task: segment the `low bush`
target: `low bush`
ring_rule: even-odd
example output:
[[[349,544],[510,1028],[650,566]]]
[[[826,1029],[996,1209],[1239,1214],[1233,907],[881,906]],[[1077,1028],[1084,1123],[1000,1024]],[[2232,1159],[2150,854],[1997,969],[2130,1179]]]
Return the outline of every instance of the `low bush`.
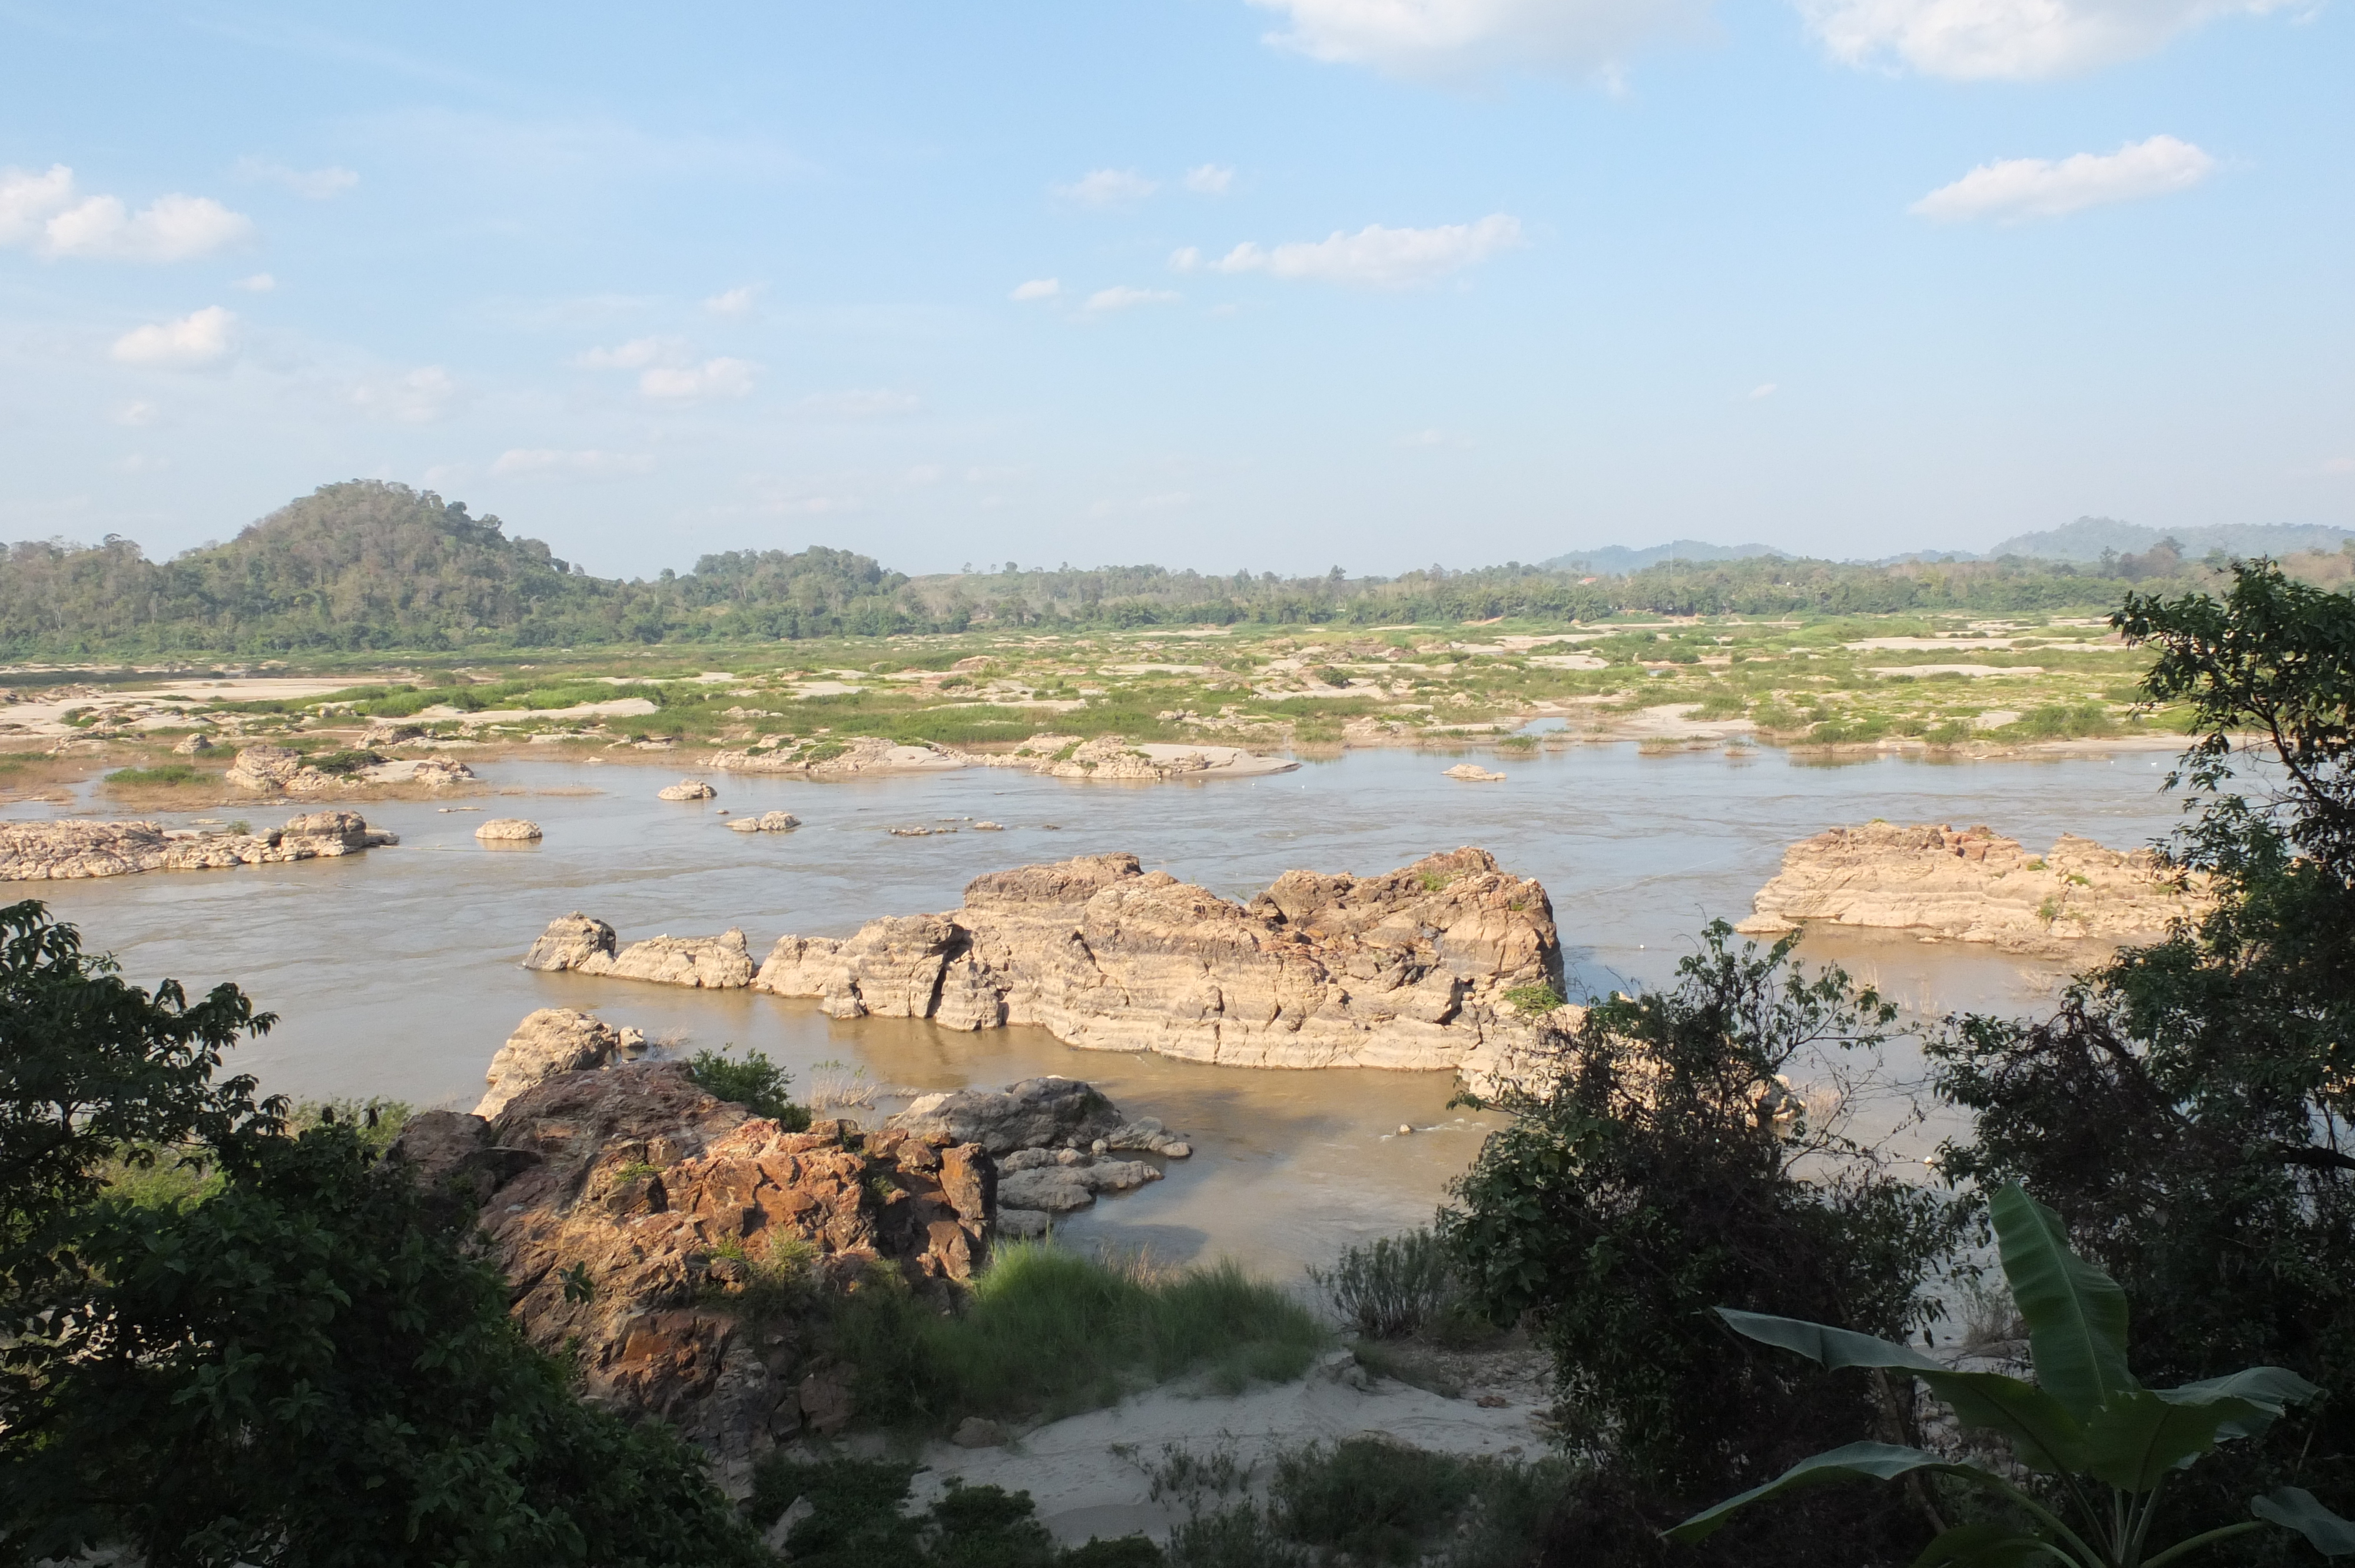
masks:
[[[788,1132],[807,1129],[811,1120],[809,1110],[792,1102],[785,1092],[792,1079],[787,1072],[772,1062],[764,1054],[754,1050],[737,1059],[709,1049],[698,1053],[689,1062],[689,1072],[698,1086],[719,1098],[743,1105],[754,1114],[774,1119]]]
[[[2096,700],[2079,703],[2045,705],[2028,711],[2017,720],[1995,732],[2003,739],[2064,739],[2107,736],[2116,733],[2119,727],[2105,705]]]
[[[304,766],[332,776],[347,776],[387,760],[377,752],[362,749],[350,749],[320,754],[304,758]]]
[[[170,763],[144,768],[128,768],[106,774],[103,781],[110,786],[129,788],[181,787],[215,781],[217,776],[186,764]]]
[[[1400,1339],[1418,1333],[1443,1313],[1458,1296],[1452,1260],[1445,1244],[1426,1228],[1348,1248],[1331,1270],[1309,1269],[1309,1276],[1325,1293],[1344,1325],[1369,1339]]]
[[[758,1526],[770,1526],[798,1500],[806,1500],[811,1510],[786,1533],[783,1551],[797,1568],[868,1568],[886,1562],[919,1568],[1159,1568],[1164,1555],[1148,1539],[1135,1535],[1061,1549],[1037,1519],[1029,1493],[955,1483],[924,1511],[905,1512],[915,1465],[858,1458],[789,1459],[779,1454],[757,1467],[748,1515]]]
[[[1252,1279],[1231,1262],[1165,1272],[1140,1262],[1113,1263],[1039,1244],[1002,1245],[958,1315],[938,1316],[888,1275],[873,1276],[842,1300],[830,1329],[837,1354],[858,1368],[860,1408],[886,1423],[938,1427],[973,1414],[1057,1417],[1111,1404],[1137,1388],[1193,1373],[1222,1392],[1238,1392],[1254,1379],[1283,1381],[1301,1376],[1328,1338],[1305,1307],[1272,1284]]]

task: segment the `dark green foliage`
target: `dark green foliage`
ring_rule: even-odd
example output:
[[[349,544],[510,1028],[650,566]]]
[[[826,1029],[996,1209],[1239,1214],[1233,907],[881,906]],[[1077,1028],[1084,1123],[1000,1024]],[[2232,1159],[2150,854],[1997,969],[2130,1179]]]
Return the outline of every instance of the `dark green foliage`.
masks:
[[[150,767],[118,769],[104,776],[104,782],[109,785],[122,787],[176,787],[217,781],[218,776],[186,764],[167,763]]]
[[[791,1075],[759,1051],[752,1051],[737,1059],[709,1049],[698,1053],[689,1064],[690,1073],[697,1085],[719,1098],[747,1106],[754,1114],[774,1119],[787,1131],[805,1130],[812,1121],[808,1109],[791,1101],[786,1093]]]
[[[1946,1207],[1832,1127],[1814,1128],[1777,1080],[1805,1053],[1876,1048],[1895,1011],[1833,968],[1812,977],[1786,963],[1790,944],[1735,948],[1721,922],[1668,990],[1598,1003],[1590,1011],[1561,1080],[1548,1094],[1507,1097],[1515,1122],[1492,1137],[1457,1188],[1458,1208],[1442,1215],[1467,1289],[1502,1323],[1525,1315],[1551,1351],[1571,1436],[1608,1447],[1622,1488],[1640,1509],[1664,1510],[1766,1478],[1807,1451],[1852,1437],[1908,1437],[1913,1412],[1859,1373],[1806,1370],[1737,1343],[1711,1310],[1721,1301],[1902,1338],[1927,1314],[1916,1287],[1951,1234]],[[1868,1499],[1833,1520],[1863,1559],[1896,1549],[1920,1527]]]
[[[1400,1338],[1418,1334],[1456,1306],[1460,1293],[1448,1245],[1426,1228],[1348,1248],[1330,1270],[1310,1269],[1311,1277],[1326,1293],[1345,1326],[1370,1339]]]
[[[2286,1481],[2305,1486],[2344,1511],[2355,1511],[2355,1166],[2347,1146],[2355,1093],[2355,599],[2302,586],[2262,562],[2236,568],[2227,597],[2129,598],[2115,623],[2160,652],[2146,685],[2151,699],[2190,702],[2197,739],[2176,777],[2196,814],[2172,849],[2184,869],[2211,880],[2213,910],[2154,946],[2123,950],[2041,1022],[1964,1017],[1930,1047],[1942,1095],[1976,1113],[1976,1133],[1945,1150],[1943,1169],[1955,1181],[2021,1181],[2063,1215],[2072,1240],[2140,1302],[2129,1351],[2154,1381],[2186,1382],[2255,1361],[2282,1365],[2326,1387],[2330,1401],[2220,1457],[2175,1490],[2184,1517]],[[2236,771],[2239,738],[2254,731],[2275,765],[2244,780]]]
[[[1198,1372],[1226,1391],[1238,1391],[1254,1378],[1280,1381],[1301,1375],[1326,1337],[1305,1308],[1273,1286],[1251,1279],[1231,1262],[1167,1273],[1115,1266],[1043,1245],[1001,1245],[959,1314],[943,1318],[887,1281],[872,1281],[849,1295],[832,1327],[838,1352],[859,1370],[859,1406],[882,1420],[945,1426],[968,1414],[1057,1416],[1109,1404],[1139,1386]]]
[[[230,986],[193,1005],[167,980],[151,994],[128,986],[34,903],[0,909],[0,1563],[15,1563],[110,1541],[136,1547],[157,1568],[188,1565],[600,1564],[600,1568],[753,1564],[765,1560],[695,1455],[664,1428],[634,1425],[578,1402],[566,1366],[527,1345],[506,1312],[507,1285],[399,1174],[378,1171],[372,1147],[388,1135],[384,1104],[310,1107],[305,1131],[288,1136],[283,1101],[255,1102],[250,1078],[213,1079],[227,1046],[270,1022]],[[213,1174],[184,1193],[119,1194],[104,1185],[149,1160],[198,1158]]]
[[[330,776],[346,776],[382,763],[385,759],[380,754],[366,749],[348,749],[313,755],[304,758],[304,765]]]
[[[798,1499],[807,1499],[812,1510],[786,1533],[785,1551],[798,1568],[871,1568],[879,1563],[902,1563],[907,1568],[1159,1568],[1164,1556],[1146,1538],[1133,1536],[1060,1550],[1036,1517],[1028,1492],[1009,1493],[995,1486],[952,1485],[927,1510],[903,1513],[916,1467],[887,1461],[842,1458],[799,1460],[777,1456],[759,1466],[749,1514],[757,1524],[770,1525]]]

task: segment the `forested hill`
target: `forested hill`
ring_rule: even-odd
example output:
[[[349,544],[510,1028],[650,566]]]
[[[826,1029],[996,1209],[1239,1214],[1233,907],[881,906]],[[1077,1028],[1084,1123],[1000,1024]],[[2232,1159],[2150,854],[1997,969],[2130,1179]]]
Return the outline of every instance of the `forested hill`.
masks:
[[[897,630],[904,619],[893,597],[907,579],[866,557],[837,550],[739,552],[704,557],[694,573],[640,582],[601,579],[556,556],[542,541],[507,535],[500,520],[394,482],[354,481],[325,486],[251,524],[230,542],[152,563],[133,542],[111,536],[94,547],[40,541],[11,545],[0,567],[0,649],[12,653],[298,652],[302,650],[443,649],[486,643],[542,647],[695,639],[794,638]]]
[[[16,543],[0,559],[0,657],[41,659],[594,646],[616,643],[741,641],[964,630],[975,625],[1136,627],[1165,624],[1475,621],[1511,616],[1556,620],[1634,613],[1862,613],[1966,609],[1996,614],[2114,605],[2126,588],[2212,587],[2223,579],[2222,558],[2190,561],[2171,540],[2092,565],[2014,559],[1859,565],[1765,556],[1701,562],[1673,558],[1620,575],[1516,564],[1461,572],[1434,567],[1395,577],[1203,574],[1149,566],[958,574],[911,579],[847,550],[740,551],[704,556],[690,573],[623,581],[591,577],[537,540],[508,535],[499,519],[393,482],[353,481],[325,486],[249,526],[233,540],[154,563],[131,541]],[[2329,584],[2346,580],[2355,557],[2335,552],[2288,558],[2292,570]]]

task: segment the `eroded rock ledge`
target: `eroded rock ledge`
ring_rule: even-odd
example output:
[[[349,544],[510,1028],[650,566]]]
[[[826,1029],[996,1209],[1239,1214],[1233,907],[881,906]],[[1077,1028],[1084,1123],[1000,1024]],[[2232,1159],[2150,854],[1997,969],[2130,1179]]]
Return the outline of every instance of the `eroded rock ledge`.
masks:
[[[2151,938],[2178,917],[2197,913],[2200,894],[2180,888],[2150,849],[2119,853],[2085,838],[2065,834],[2042,856],[1982,825],[1958,831],[1945,825],[1875,822],[1859,827],[1837,827],[1788,848],[1781,873],[1757,893],[1752,916],[1736,927],[1749,935],[1785,935],[1809,919],[1852,927],[1913,930],[1924,938],[1992,944],[2007,950],[2058,956],[2088,940],[2114,942]]]
[[[293,816],[283,827],[261,833],[190,834],[171,832],[151,821],[103,821],[90,820],[0,823],[0,881],[76,880],[166,870],[200,870],[341,856],[399,842],[396,833],[369,827],[359,814],[340,810]]]

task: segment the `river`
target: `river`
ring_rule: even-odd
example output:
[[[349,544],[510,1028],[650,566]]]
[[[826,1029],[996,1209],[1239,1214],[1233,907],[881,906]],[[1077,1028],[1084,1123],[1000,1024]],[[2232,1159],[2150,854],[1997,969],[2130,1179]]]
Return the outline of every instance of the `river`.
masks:
[[[805,1083],[826,1062],[915,1090],[1002,1083],[1046,1072],[1091,1078],[1132,1114],[1152,1114],[1193,1137],[1197,1154],[1158,1182],[1072,1219],[1065,1233],[1179,1261],[1223,1254],[1285,1275],[1350,1243],[1425,1221],[1497,1118],[1447,1109],[1453,1075],[1233,1069],[1070,1049],[1036,1028],[964,1034],[906,1020],[830,1021],[811,1001],[525,972],[517,960],[549,918],[577,908],[613,923],[623,939],[745,928],[757,959],[780,932],[841,936],[872,916],[952,908],[973,875],[1010,865],[1117,850],[1219,892],[1247,898],[1289,867],[1379,874],[1437,850],[1477,844],[1550,891],[1574,995],[1665,980],[1710,917],[1739,919],[1792,840],[1864,820],[1986,823],[2040,850],[2065,831],[2129,848],[2171,830],[2178,802],[2159,790],[2171,754],[2135,751],[1939,762],[1895,754],[1830,764],[1775,751],[1648,754],[1614,743],[1496,759],[1508,782],[1467,785],[1440,776],[1451,758],[1410,749],[1356,749],[1260,780],[1133,785],[1052,779],[997,768],[841,784],[719,775],[718,801],[666,804],[653,798],[670,775],[641,765],[517,760],[476,764],[493,795],[464,798],[479,813],[395,800],[358,808],[402,843],[357,857],[230,870],[25,885],[143,984],[171,975],[193,991],[231,980],[281,1019],[272,1033],[235,1052],[231,1065],[296,1097],[388,1096],[422,1106],[471,1107],[490,1056],[520,1017],[537,1007],[571,1005],[697,1046],[762,1049]],[[1853,933],[1808,937],[1802,957],[1841,963],[1923,1018],[1957,1009],[2026,1012],[2049,1000],[2062,969],[1977,948]],[[528,815],[547,831],[535,847],[485,848],[471,835],[492,814]],[[806,825],[791,834],[736,834],[719,810],[794,811]],[[974,818],[1001,821],[1008,831],[891,837],[889,825],[964,826]],[[104,814],[89,796],[54,814]],[[262,826],[283,808],[245,810]]]

